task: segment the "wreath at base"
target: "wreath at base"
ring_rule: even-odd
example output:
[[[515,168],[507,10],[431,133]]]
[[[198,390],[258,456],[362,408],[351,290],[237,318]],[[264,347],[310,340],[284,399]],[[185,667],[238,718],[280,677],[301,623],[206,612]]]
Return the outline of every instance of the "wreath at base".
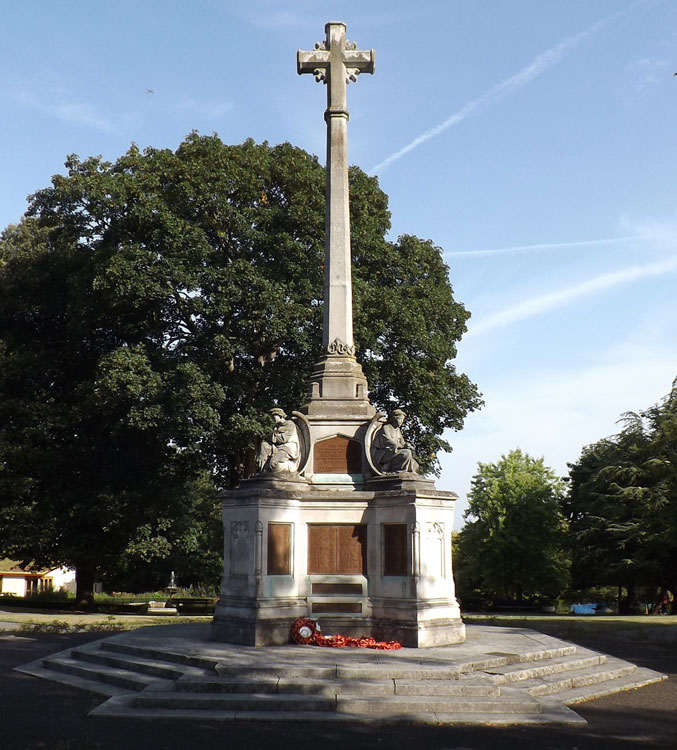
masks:
[[[380,650],[396,650],[402,648],[401,644],[396,641],[377,641],[371,637],[356,637],[337,635],[323,636],[317,622],[309,618],[299,618],[293,624],[291,630],[291,640],[295,643],[303,645],[316,645],[325,647],[344,648],[342,647],[365,648]]]

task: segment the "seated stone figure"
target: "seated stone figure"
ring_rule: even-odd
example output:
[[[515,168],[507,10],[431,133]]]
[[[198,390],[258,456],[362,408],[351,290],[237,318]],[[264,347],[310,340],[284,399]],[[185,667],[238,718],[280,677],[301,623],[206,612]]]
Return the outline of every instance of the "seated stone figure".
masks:
[[[376,469],[384,473],[409,472],[414,473],[418,472],[418,464],[413,457],[411,447],[404,439],[400,428],[407,416],[401,409],[395,409],[389,415],[387,421],[376,434],[372,443],[371,452],[373,463]]]
[[[270,412],[274,419],[275,424],[270,440],[261,442],[257,459],[257,463],[259,472],[278,472],[285,471],[292,472],[297,470],[300,453],[299,439],[296,426],[291,419],[287,419],[287,415],[282,409],[274,408]]]

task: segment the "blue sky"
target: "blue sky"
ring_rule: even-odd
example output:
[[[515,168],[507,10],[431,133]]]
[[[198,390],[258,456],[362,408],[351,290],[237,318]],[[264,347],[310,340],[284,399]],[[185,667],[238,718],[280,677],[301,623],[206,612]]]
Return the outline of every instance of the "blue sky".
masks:
[[[441,457],[443,471],[437,487],[459,492],[458,524],[477,461],[493,461],[518,446],[563,474],[585,445],[614,432],[621,412],[646,408],[667,393],[677,370],[677,77],[677,5],[669,0],[452,0],[324,2],[273,0],[120,0],[108,3],[79,0],[9,2],[0,3],[2,29],[0,103],[3,138],[0,144],[0,227],[20,219],[29,193],[48,184],[70,153],[118,158],[131,145],[176,148],[189,131],[217,132],[225,142],[288,141],[324,158],[324,86],[296,73],[295,53],[322,39],[327,20],[343,20],[358,47],[376,49],[376,72],[349,86],[349,160],[376,176],[390,199],[394,237],[408,232],[433,241],[444,251],[456,297],[473,313],[468,333],[460,345],[457,366],[478,384],[487,405],[468,418],[464,431],[449,436],[455,452]]]

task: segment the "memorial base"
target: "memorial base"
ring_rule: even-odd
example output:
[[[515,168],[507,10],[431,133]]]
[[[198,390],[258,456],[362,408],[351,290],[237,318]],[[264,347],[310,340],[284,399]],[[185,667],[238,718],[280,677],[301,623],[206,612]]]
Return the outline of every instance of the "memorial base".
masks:
[[[213,640],[241,645],[254,646],[265,646],[284,645],[290,643],[290,633],[291,625],[301,614],[294,616],[288,612],[276,618],[270,617],[266,618],[248,617],[243,613],[239,616],[232,616],[222,610],[217,610],[212,623],[211,636]],[[301,611],[305,613],[305,605]]]
[[[221,493],[225,535],[222,589],[212,626],[213,640],[254,646],[277,645],[289,642],[291,626],[299,616],[319,621],[323,633],[374,637],[380,640],[396,640],[409,647],[432,647],[462,642],[466,634],[454,592],[451,541],[456,494],[436,490],[433,482],[416,475],[391,475],[351,484],[314,484],[295,474],[261,476],[244,482],[238,490]]]

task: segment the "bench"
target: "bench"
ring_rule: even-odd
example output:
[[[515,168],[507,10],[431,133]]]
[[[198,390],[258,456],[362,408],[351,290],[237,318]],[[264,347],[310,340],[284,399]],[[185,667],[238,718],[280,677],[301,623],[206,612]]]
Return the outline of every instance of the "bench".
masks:
[[[185,598],[172,598],[168,600],[167,605],[175,607],[179,613],[209,613],[213,612],[214,606],[218,598],[210,597],[187,597]]]

